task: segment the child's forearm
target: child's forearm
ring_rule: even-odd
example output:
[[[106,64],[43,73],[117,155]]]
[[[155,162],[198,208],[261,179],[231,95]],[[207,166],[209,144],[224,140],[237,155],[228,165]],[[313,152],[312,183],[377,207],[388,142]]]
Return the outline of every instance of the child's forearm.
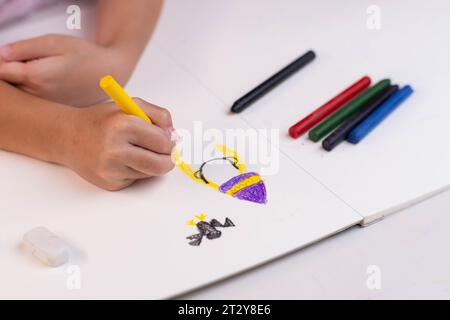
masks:
[[[22,154],[46,161],[63,164],[64,151],[66,132],[70,119],[72,107],[70,107],[40,99],[24,92],[0,80],[0,149]]]
[[[123,113],[114,103],[100,104],[85,108],[75,108],[40,99],[22,91],[0,80],[0,149],[22,154],[46,161],[63,165],[71,169],[90,182],[107,190],[119,190],[128,186],[138,180],[165,174],[174,167],[170,155],[174,146],[169,133],[173,127],[170,113],[164,109],[139,99],[134,100],[154,120],[156,125],[149,126],[143,119]]]
[[[126,1],[120,0],[99,0],[97,7],[97,43],[103,46],[110,46],[122,48],[137,61],[140,55],[144,49],[156,25],[162,6],[163,0],[130,0]]]

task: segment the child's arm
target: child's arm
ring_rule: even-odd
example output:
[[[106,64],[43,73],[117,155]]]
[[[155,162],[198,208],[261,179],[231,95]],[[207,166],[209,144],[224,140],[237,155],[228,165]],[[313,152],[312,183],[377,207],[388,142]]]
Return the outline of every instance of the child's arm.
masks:
[[[137,61],[145,47],[156,25],[162,6],[163,0],[130,0],[126,1],[120,0],[98,0],[97,9],[97,30],[96,41],[100,46],[121,48],[133,57],[133,60]]]
[[[5,150],[23,154],[37,158],[48,162],[61,163],[61,159],[67,122],[62,119],[70,114],[71,108],[60,104],[45,101],[22,92],[8,84],[0,81],[0,148]]]
[[[138,103],[157,125],[150,125],[137,117],[125,115],[113,104],[109,103],[80,109],[46,101],[23,92],[0,80],[0,148],[43,160],[67,166],[92,183],[109,190],[118,190],[130,185],[136,180],[164,174],[174,167],[170,155],[173,146],[169,131],[173,129],[170,113],[166,110],[139,100]]]
[[[98,0],[97,34],[95,43],[79,38],[61,35],[50,35],[19,41],[0,48],[0,79],[19,86],[22,90],[45,99],[72,105],[89,105],[106,97],[98,87],[98,80],[106,74],[112,74],[123,86],[128,80],[137,62],[149,39],[156,24],[162,4],[162,0]]]

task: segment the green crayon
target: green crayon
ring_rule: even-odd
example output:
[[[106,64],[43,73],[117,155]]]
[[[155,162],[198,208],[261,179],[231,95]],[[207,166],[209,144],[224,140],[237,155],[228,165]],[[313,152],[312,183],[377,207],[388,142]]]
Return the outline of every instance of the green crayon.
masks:
[[[327,135],[337,127],[348,118],[359,111],[361,108],[379,95],[387,88],[390,86],[390,79],[386,79],[380,81],[372,87],[367,89],[361,93],[329,117],[322,122],[309,132],[309,139],[315,142],[320,140]]]

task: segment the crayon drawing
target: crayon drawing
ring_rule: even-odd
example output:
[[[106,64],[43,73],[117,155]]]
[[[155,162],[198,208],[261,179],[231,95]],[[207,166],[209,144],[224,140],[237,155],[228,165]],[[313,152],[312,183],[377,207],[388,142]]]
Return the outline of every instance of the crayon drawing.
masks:
[[[246,165],[241,161],[237,152],[222,145],[216,145],[217,150],[224,155],[224,157],[211,159],[204,162],[196,172],[192,167],[182,160],[176,148],[172,154],[172,155],[178,168],[189,177],[193,180],[211,187],[216,190],[229,195],[235,198],[261,204],[267,203],[267,194],[264,182],[259,174],[255,172],[246,172]],[[203,173],[203,168],[209,163],[221,160],[227,161],[235,168],[239,171],[239,175],[235,176],[219,186],[219,185],[206,178]]]
[[[233,222],[228,218],[226,218],[223,224],[218,221],[219,220],[213,219],[209,222],[206,222],[205,220],[207,216],[204,214],[194,216],[200,221],[196,223],[194,219],[189,220],[187,223],[190,226],[196,226],[199,232],[199,233],[186,237],[190,240],[189,245],[194,246],[199,246],[201,243],[203,238],[205,237],[210,240],[213,240],[221,237],[222,232],[216,228],[226,228],[235,226]]]

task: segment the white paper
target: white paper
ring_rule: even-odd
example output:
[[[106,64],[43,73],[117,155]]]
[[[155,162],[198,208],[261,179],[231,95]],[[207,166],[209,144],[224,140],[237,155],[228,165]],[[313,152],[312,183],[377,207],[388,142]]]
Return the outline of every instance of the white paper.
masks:
[[[450,93],[447,87],[450,79],[448,57],[450,53],[450,44],[443,40],[450,24],[447,14],[450,5],[444,0],[429,1],[425,4],[421,1],[398,2],[385,0],[374,4],[369,1],[284,1],[282,5],[271,1],[197,1],[195,6],[188,2],[172,0],[167,2],[162,21],[155,39],[159,46],[222,102],[222,112],[227,111],[235,100],[311,48],[316,51],[317,59],[239,115],[251,126],[281,129],[280,147],[287,156],[329,188],[364,217],[366,223],[450,187],[450,149],[448,145],[450,114],[448,104]],[[303,137],[295,141],[287,135],[288,128],[365,75],[371,76],[374,83],[384,78],[391,78],[392,82],[401,85],[410,84],[416,92],[358,146],[343,143],[330,153]],[[372,20],[379,18],[379,26]]]
[[[262,205],[238,200],[192,181],[177,169],[164,177],[140,183],[120,192],[107,192],[89,184],[65,168],[5,152],[0,152],[0,193],[2,197],[0,236],[0,258],[2,262],[0,276],[0,298],[165,298],[202,286],[264,263],[358,223],[362,218],[332,193],[283,155],[279,155],[279,170],[277,174],[264,176],[268,197],[268,205]],[[203,128],[217,130],[249,128],[239,117],[231,117],[220,110],[221,103],[155,46],[151,46],[144,55],[127,90],[131,94],[172,109],[176,127],[193,131],[196,120],[202,120]],[[37,225],[44,225],[71,245],[71,260],[66,266],[54,269],[45,268],[16,248],[22,234]],[[186,237],[196,233],[196,228],[187,226],[186,222],[201,213],[205,213],[208,221],[215,219],[223,223],[228,216],[236,227],[223,229],[221,238],[212,240],[204,239],[199,247],[190,246]],[[258,164],[249,164],[248,170],[258,171],[262,168]],[[20,28],[14,28],[15,33],[21,37]]]

